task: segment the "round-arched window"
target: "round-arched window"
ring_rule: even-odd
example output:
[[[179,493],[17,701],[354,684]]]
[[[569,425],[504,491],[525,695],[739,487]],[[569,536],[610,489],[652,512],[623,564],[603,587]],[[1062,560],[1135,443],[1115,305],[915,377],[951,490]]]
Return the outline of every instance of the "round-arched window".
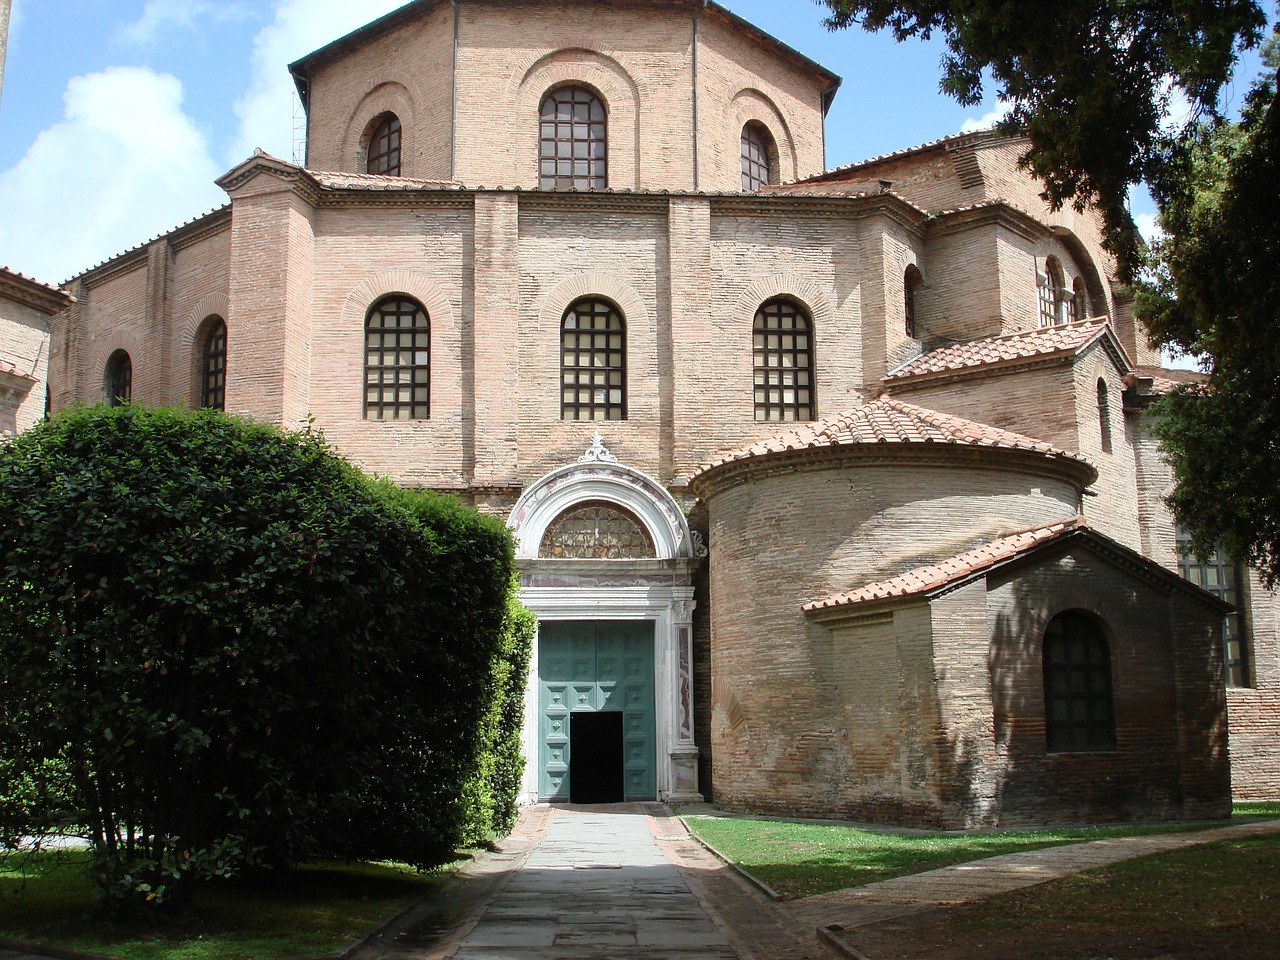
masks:
[[[606,110],[600,98],[591,90],[576,86],[558,87],[546,95],[540,106],[540,150],[539,187],[546,190],[605,189],[607,185],[607,147]]]
[[[122,349],[117,349],[109,356],[104,373],[104,402],[111,406],[118,406],[130,401],[132,393],[132,362],[128,353]]]

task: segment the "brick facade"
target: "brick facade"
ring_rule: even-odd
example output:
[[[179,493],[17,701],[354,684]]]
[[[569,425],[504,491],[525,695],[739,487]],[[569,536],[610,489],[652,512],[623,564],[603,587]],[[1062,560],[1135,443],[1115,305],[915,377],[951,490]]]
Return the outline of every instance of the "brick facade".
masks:
[[[838,79],[715,5],[689,0],[628,0],[616,3],[419,0],[292,65],[308,114],[308,167],[255,155],[219,179],[230,205],[78,276],[69,289],[77,299],[52,320],[52,406],[102,399],[106,364],[117,349],[132,357],[135,402],[198,404],[203,337],[216,317],[227,323],[227,410],[290,428],[311,417],[354,463],[405,484],[438,488],[504,517],[544,478],[580,458],[598,429],[612,456],[660,485],[712,544],[708,567],[684,546],[670,609],[645,608],[669,633],[668,667],[686,641],[702,791],[741,807],[945,823],[1203,813],[1221,808],[1222,769],[1213,752],[1223,698],[1204,606],[1174,597],[1126,560],[1136,597],[1164,620],[1144,638],[1159,662],[1124,694],[1159,706],[1168,729],[1147,760],[1121,778],[1101,759],[1088,777],[1124,786],[1110,799],[1068,791],[1056,805],[1037,800],[1085,764],[1009,755],[997,718],[1034,726],[1033,712],[995,695],[994,615],[1017,607],[1048,609],[1034,594],[1086,578],[1104,592],[1122,582],[1090,553],[1069,576],[1048,560],[1020,580],[966,584],[943,597],[832,626],[801,613],[802,604],[955,555],[1006,531],[1072,518],[1151,565],[1176,570],[1157,454],[1141,424],[1133,371],[1153,357],[1114,285],[1095,214],[1048,210],[1016,162],[1021,143],[984,133],[958,137],[823,174],[822,118]],[[815,419],[860,409],[886,392],[921,407],[1026,435],[1026,450],[905,454],[901,462],[783,469],[722,490],[695,479],[710,461],[777,436],[783,424],[755,419],[753,333],[756,310],[778,296],[800,307],[809,324]],[[372,306],[391,294],[413,299],[430,318],[430,416],[384,422],[364,416],[365,322]],[[561,325],[567,309],[584,296],[611,303],[625,323],[626,420],[577,421],[561,418]],[[539,103],[563,84],[593,90],[608,110],[608,191],[538,190]],[[1251,591],[1256,688],[1230,692],[1234,774],[1240,795],[1275,795],[1280,761],[1265,730],[1280,713],[1276,601],[1259,587]],[[895,377],[895,371],[961,344],[1034,337],[1040,325],[1038,278],[1051,256],[1082,287],[1102,333],[1075,348],[1030,346],[1014,361],[997,355],[926,377]],[[740,136],[748,121],[768,128],[782,184],[741,192]],[[388,111],[402,121],[400,177],[365,173],[369,130]],[[573,582],[602,584],[616,610],[629,610],[617,560]],[[914,337],[907,330],[903,272],[920,270]],[[693,749],[672,733],[673,771]],[[1056,466],[1063,456],[1089,462],[1088,474]]]

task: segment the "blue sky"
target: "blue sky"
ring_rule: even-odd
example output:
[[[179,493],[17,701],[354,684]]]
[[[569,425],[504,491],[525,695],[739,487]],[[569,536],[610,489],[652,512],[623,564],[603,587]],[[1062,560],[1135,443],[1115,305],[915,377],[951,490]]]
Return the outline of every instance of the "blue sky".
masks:
[[[53,284],[221,204],[226,198],[212,180],[259,148],[288,159],[293,151],[294,117],[287,63],[402,4],[401,0],[50,0],[15,0],[0,110],[0,263]],[[904,42],[855,30],[832,34],[821,26],[822,8],[808,0],[721,0],[722,4],[845,78],[827,122],[827,164],[836,166],[941,137],[990,119],[996,106],[994,89],[981,108],[962,108],[938,92],[942,43]]]

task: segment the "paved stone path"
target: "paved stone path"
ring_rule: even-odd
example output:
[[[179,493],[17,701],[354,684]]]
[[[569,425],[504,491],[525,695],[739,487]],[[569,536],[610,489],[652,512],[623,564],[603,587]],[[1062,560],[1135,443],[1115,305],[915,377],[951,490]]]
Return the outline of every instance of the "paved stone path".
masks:
[[[1250,822],[1194,832],[1111,839],[1010,854],[789,902],[775,903],[690,837],[681,822],[662,804],[624,804],[595,807],[534,807],[525,811],[517,828],[497,852],[480,858],[449,881],[441,895],[407,912],[347,956],[347,960],[583,960],[608,957],[623,960],[830,960],[834,955],[865,959],[859,945],[858,928],[992,896],[1127,859],[1219,840],[1280,833],[1280,820]],[[43,960],[39,957],[0,945],[0,960]]]

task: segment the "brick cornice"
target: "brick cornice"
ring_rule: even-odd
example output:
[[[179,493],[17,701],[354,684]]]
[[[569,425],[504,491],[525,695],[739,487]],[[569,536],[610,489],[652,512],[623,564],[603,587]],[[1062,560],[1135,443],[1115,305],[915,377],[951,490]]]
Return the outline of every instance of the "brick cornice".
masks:
[[[64,291],[47,285],[19,274],[0,268],[0,297],[16,302],[48,315],[59,312],[73,302],[71,295]]]
[[[700,499],[707,500],[727,490],[755,480],[804,472],[860,467],[924,467],[1014,470],[1063,481],[1081,490],[1096,480],[1096,468],[1085,460],[1072,456],[1011,448],[961,445],[941,442],[902,443],[883,442],[785,450],[728,462],[707,469],[692,479],[689,486]]]

